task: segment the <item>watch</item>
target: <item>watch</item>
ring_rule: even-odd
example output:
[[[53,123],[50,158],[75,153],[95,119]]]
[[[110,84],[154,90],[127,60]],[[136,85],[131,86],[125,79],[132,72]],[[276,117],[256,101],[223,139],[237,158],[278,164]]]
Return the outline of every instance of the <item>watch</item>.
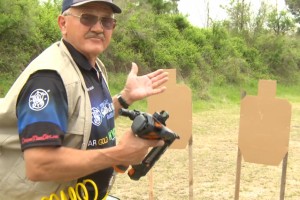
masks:
[[[117,97],[118,101],[123,108],[127,109],[129,106],[129,104],[122,98],[121,94],[118,94]]]

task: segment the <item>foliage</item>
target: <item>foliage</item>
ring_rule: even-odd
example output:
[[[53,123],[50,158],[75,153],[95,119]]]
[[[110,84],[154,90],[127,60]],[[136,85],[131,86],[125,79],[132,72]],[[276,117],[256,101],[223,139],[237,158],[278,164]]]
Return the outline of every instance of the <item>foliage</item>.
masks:
[[[36,14],[36,7],[39,2],[32,0],[30,5],[27,0],[10,1],[0,0],[0,39],[0,52],[1,56],[0,61],[0,70],[7,72],[11,70],[16,71],[21,68],[23,64],[29,61],[31,54],[30,50],[32,47],[32,40],[31,36],[34,35],[34,28],[36,21],[34,17]],[[24,40],[25,37],[28,40]],[[18,52],[22,51],[22,53]]]
[[[60,39],[61,35],[57,24],[57,18],[60,13],[61,7],[61,0],[49,0],[41,4],[39,11],[38,20],[39,22],[36,27],[36,30],[39,35],[37,39],[38,39],[37,43],[40,45],[41,50],[45,49],[47,47],[52,43]]]
[[[300,21],[300,1],[298,0],[285,0],[285,3],[288,5],[289,9],[291,12],[295,17],[297,22],[299,23]]]
[[[291,32],[295,28],[295,24],[294,19],[293,19],[287,15],[289,14],[285,11],[280,11],[278,14],[276,9],[274,9],[268,16],[268,24],[267,24],[270,29],[274,31],[274,33],[278,35],[287,33]]]
[[[155,14],[161,14],[174,12],[172,13],[178,13],[177,2],[180,0],[163,1],[165,0],[147,0],[147,1],[151,6]]]
[[[0,98],[4,97],[7,92],[13,83],[14,79],[15,81],[16,76],[14,74],[10,73],[0,73]]]
[[[291,39],[290,37],[284,36],[277,36],[268,34],[270,35],[263,35],[258,39],[256,44],[261,53],[261,56],[264,61],[264,63],[268,63],[268,70],[272,78],[276,79],[280,82],[288,84],[297,83],[299,80],[299,67],[300,62],[299,58],[300,54],[299,50],[300,46],[299,40],[296,38]]]
[[[300,45],[299,38],[292,32],[295,24],[287,11],[278,12],[263,3],[255,16],[250,10],[250,4],[243,0],[231,0],[229,5],[223,7],[229,15],[229,20],[211,23],[210,27],[204,28],[194,27],[188,22],[187,17],[178,13],[177,4],[178,0],[116,0],[117,4],[121,6],[123,11],[121,15],[116,15],[117,25],[110,46],[100,57],[108,69],[109,73],[113,73],[120,82],[112,83],[111,89],[118,88],[125,77],[119,74],[128,74],[132,62],[136,62],[140,67],[138,73],[142,74],[160,68],[177,68],[177,79],[191,86],[195,98],[207,100],[212,98],[211,87],[232,86],[237,87],[251,83],[252,80],[273,78],[286,85],[297,84],[300,79],[299,72],[300,60]],[[0,62],[0,74],[5,74],[9,72],[16,75],[36,56],[49,45],[62,37],[57,24],[57,17],[60,13],[60,9],[62,0],[49,0],[45,1],[33,0],[22,0],[12,1],[0,0],[0,51],[1,55]]]
[[[223,7],[226,11],[229,17],[230,21],[231,29],[238,33],[245,31],[249,27],[250,23],[250,3],[245,2],[245,0],[236,0],[230,0],[230,2],[228,6],[223,6]]]
[[[50,0],[44,4],[39,4],[39,0],[26,0],[10,1],[0,0],[0,12],[1,10],[0,19],[0,51],[1,55],[0,62],[0,71],[5,72],[11,71],[18,74],[30,61],[34,57],[38,54],[53,41],[58,39],[58,31],[55,25],[57,14],[53,11],[57,10],[57,6],[60,1],[56,2],[57,4],[53,4]]]

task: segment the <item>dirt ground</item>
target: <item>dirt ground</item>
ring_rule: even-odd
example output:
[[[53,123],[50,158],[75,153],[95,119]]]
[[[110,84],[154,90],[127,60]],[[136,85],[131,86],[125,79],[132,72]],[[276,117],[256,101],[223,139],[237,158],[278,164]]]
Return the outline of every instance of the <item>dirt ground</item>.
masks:
[[[123,200],[141,200],[145,199],[166,200],[186,200],[190,199],[199,200],[227,200],[234,199],[235,191],[236,174],[238,143],[238,136],[240,109],[239,105],[231,108],[222,108],[193,114],[193,129],[192,162],[189,162],[189,150],[188,146],[184,149],[168,149],[156,164],[148,175],[142,178],[138,181],[133,181],[125,174],[119,174],[113,187],[112,194]],[[249,163],[242,160],[239,200],[278,200],[280,195],[282,163],[278,166],[268,166],[260,164]],[[285,200],[300,200],[300,104],[300,103],[292,103],[292,116],[288,158],[287,173],[285,189]],[[131,125],[130,119],[120,117],[117,121],[117,130],[118,134]],[[190,163],[192,163],[193,170],[189,171]],[[189,177],[193,177],[193,182],[191,182]]]

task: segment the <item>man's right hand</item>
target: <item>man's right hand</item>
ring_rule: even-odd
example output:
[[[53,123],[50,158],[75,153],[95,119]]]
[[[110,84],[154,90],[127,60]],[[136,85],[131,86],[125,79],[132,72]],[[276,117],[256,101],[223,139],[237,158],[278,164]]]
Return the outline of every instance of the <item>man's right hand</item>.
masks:
[[[116,147],[122,149],[121,153],[120,162],[121,165],[131,165],[140,164],[148,152],[148,151],[150,147],[163,146],[165,141],[161,140],[148,140],[137,137],[131,130],[127,130],[124,134],[120,142]]]

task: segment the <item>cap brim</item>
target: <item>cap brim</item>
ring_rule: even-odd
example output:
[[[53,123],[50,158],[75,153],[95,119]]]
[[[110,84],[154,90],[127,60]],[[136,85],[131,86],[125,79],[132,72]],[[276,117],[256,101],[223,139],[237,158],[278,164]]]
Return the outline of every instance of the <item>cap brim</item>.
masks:
[[[101,2],[106,4],[110,6],[112,9],[114,13],[120,13],[122,12],[121,8],[116,5],[113,3],[105,1],[99,0],[87,0],[87,1],[76,3],[72,5],[71,6],[71,7],[75,7],[83,5],[88,3],[95,2]]]

